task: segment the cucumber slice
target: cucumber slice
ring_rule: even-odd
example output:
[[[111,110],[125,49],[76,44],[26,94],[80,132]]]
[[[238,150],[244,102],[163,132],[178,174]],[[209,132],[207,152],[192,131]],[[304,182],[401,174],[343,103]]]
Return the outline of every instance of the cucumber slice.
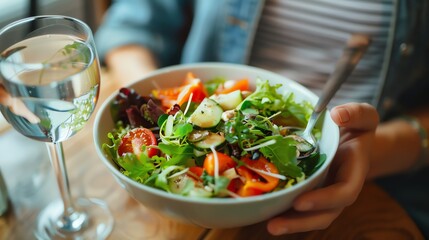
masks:
[[[210,133],[208,130],[193,130],[188,136],[188,141],[193,142],[197,142],[202,140],[207,137]]]
[[[192,124],[199,127],[204,128],[210,128],[214,127],[220,122],[223,111],[223,110],[219,105],[218,103],[211,99],[207,98],[205,98],[191,115],[188,121]]]
[[[172,193],[179,194],[183,194],[187,192],[193,188],[194,183],[186,174],[183,174],[176,176],[169,179],[168,180],[169,189]]]
[[[211,96],[210,98],[214,100],[221,106],[223,110],[230,110],[234,109],[243,101],[242,94],[240,90],[238,90],[225,94],[220,94]]]
[[[213,146],[214,147],[216,147],[224,143],[225,142],[225,138],[223,134],[215,133],[210,132],[210,134],[200,141],[192,143],[196,148],[201,149],[208,149]]]

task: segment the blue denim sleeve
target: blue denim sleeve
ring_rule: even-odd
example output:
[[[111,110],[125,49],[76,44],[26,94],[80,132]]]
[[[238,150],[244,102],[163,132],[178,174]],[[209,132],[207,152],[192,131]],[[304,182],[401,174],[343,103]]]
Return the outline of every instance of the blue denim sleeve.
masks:
[[[106,55],[112,49],[129,44],[135,44],[142,45],[151,50],[155,55],[161,66],[169,64],[180,52],[182,45],[180,37],[185,26],[189,13],[184,10],[186,4],[186,0],[182,1],[160,0],[115,0],[105,14],[103,22],[99,27],[95,35],[95,39],[98,53],[101,61],[103,62]]]

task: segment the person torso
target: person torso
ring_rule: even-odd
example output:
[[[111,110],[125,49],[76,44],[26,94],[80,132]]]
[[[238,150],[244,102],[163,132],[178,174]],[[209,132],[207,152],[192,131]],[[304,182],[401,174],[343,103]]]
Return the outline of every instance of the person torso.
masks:
[[[315,93],[319,94],[333,70],[350,35],[354,33],[362,33],[370,35],[372,39],[372,43],[366,54],[353,73],[337,93],[331,105],[336,105],[348,102],[366,102],[371,103],[380,80],[384,61],[386,57],[386,49],[390,28],[392,24],[393,6],[392,0],[358,1],[349,0],[345,1],[327,0],[308,1],[290,0],[267,0],[261,15],[249,60],[249,64],[276,72],[298,82],[312,89]]]

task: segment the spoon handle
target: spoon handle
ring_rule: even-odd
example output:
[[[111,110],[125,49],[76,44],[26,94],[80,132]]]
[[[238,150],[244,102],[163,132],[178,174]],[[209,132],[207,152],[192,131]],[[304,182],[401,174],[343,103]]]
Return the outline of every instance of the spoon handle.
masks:
[[[355,34],[350,37],[347,43],[347,47],[345,48],[341,57],[337,63],[334,71],[331,75],[323,89],[322,94],[319,99],[314,108],[314,110],[309,120],[309,122],[304,132],[310,133],[314,126],[318,118],[339,88],[352,72],[359,61],[364,54],[369,45],[371,41],[369,36],[361,34]]]

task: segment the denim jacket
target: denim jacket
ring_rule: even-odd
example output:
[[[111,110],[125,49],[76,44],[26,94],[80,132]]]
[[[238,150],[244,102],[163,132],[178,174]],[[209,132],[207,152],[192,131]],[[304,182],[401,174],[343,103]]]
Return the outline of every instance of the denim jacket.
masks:
[[[142,0],[115,0],[108,12],[104,24],[100,26],[96,34],[96,41],[101,61],[109,49],[125,44],[141,44],[151,49],[158,58],[160,66],[164,66],[182,63],[215,61],[248,64],[249,54],[264,2],[260,0],[223,0],[209,1],[187,0],[158,0],[154,1]],[[376,93],[373,105],[377,107],[383,119],[413,107],[429,103],[429,0],[394,0],[394,23],[391,29],[388,43],[387,60],[384,65],[380,86]]]

